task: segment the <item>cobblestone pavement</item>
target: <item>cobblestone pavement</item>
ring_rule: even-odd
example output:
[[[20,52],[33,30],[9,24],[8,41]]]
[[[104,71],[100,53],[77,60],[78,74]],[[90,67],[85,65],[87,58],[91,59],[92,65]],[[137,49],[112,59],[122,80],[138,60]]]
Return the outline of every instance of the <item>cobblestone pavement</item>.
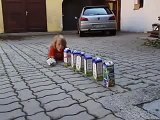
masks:
[[[150,47],[146,47],[141,44],[145,41],[137,38],[147,35],[146,34],[128,33],[119,33],[115,36],[91,36],[79,38],[77,35],[65,34],[68,43],[68,47],[79,50],[82,50],[94,56],[100,56],[104,59],[110,59],[114,61],[115,65],[115,71],[116,85],[115,87],[107,88],[103,87],[101,82],[95,82],[92,78],[84,77],[84,74],[76,73],[70,68],[65,68],[62,63],[58,63],[56,66],[52,67],[47,66],[46,62],[48,47],[52,39],[53,35],[34,36],[26,37],[12,37],[12,41],[9,37],[4,40],[0,40],[0,120],[8,120],[12,119],[17,120],[90,120],[160,120],[160,49]]]

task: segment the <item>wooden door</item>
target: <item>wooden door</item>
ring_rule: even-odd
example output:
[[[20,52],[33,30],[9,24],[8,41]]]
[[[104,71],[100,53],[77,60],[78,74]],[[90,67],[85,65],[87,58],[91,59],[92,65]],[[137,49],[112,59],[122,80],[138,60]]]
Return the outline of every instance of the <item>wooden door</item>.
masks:
[[[26,7],[25,0],[2,0],[3,16],[4,22],[4,26],[5,32],[25,32],[26,30],[26,14],[25,16]]]
[[[46,7],[45,0],[26,0],[26,9],[27,25],[27,31],[34,32],[34,31],[41,32],[45,31],[47,30],[46,19]]]
[[[42,32],[47,30],[47,27],[46,22],[47,24],[46,17],[46,7],[45,0],[2,0],[3,17],[4,21],[4,28],[5,32],[36,32],[40,31]]]

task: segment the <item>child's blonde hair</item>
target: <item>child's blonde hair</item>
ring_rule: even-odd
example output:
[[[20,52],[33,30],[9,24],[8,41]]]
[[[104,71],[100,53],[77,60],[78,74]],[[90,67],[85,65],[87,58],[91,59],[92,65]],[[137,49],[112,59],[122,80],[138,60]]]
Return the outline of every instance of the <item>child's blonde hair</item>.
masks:
[[[67,44],[66,40],[63,35],[59,34],[61,35],[55,35],[51,44],[51,46],[55,48],[56,50],[56,44],[59,39],[64,47],[65,49],[67,45]]]

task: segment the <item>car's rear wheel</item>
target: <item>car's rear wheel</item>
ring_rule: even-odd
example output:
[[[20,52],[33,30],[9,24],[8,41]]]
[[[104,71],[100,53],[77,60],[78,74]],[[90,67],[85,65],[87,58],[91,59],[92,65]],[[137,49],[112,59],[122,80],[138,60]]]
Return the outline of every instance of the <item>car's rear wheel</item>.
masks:
[[[110,31],[110,35],[111,35],[115,36],[116,34],[116,30],[112,30]]]
[[[79,31],[79,35],[80,37],[84,37],[84,32],[83,31]]]

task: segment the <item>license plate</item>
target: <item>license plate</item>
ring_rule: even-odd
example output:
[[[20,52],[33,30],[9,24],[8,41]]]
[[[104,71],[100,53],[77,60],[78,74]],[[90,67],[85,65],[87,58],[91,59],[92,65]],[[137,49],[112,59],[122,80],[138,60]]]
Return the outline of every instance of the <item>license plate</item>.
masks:
[[[93,25],[93,28],[105,28],[107,26],[103,25]]]

